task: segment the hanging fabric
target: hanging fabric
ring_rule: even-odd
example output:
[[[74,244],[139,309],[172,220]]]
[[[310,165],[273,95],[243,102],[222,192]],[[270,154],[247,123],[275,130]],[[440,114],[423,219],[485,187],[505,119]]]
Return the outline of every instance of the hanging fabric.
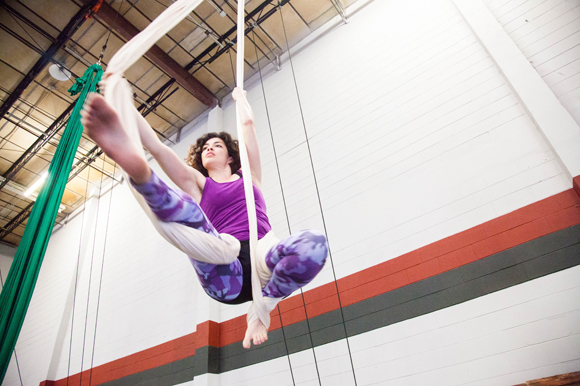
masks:
[[[240,159],[243,172],[243,181],[249,224],[250,250],[252,273],[252,292],[253,302],[247,315],[247,320],[248,326],[254,319],[259,318],[266,328],[269,329],[270,323],[270,311],[274,309],[280,299],[268,298],[264,298],[262,294],[262,288],[258,272],[258,262],[256,258],[256,248],[258,241],[257,220],[253,190],[252,176],[245,141],[240,115],[240,109],[246,108],[241,101],[236,101],[237,131],[239,146]],[[236,70],[236,83],[237,87],[243,89],[244,77],[244,52],[245,40],[244,32],[245,27],[244,0],[238,0],[237,19],[237,47]]]
[[[204,0],[179,0],[170,6],[142,31],[123,46],[113,57],[109,63],[106,73],[106,80],[105,99],[116,111],[125,130],[133,142],[142,150],[142,147],[138,131],[137,112],[133,105],[131,87],[123,75],[125,71],[148,51],[155,43],[159,39],[166,34],[190,13],[190,12]],[[143,198],[132,186],[128,184],[135,198],[149,218],[160,235],[173,245],[191,257],[199,261],[210,262],[216,264],[229,264],[235,260],[239,252],[239,242],[232,236],[224,234],[221,240],[215,237],[177,223],[167,223],[160,221],[150,209]],[[124,178],[129,180],[129,176],[123,171]],[[212,257],[211,261],[207,257]]]
[[[136,111],[132,103],[132,94],[130,85],[123,77],[124,72],[153,46],[158,39],[165,35],[203,1],[201,0],[178,0],[162,13],[142,31],[123,46],[110,61],[107,69],[105,99],[117,112],[124,128],[132,140],[142,148],[138,130]],[[166,240],[195,260],[217,264],[229,264],[237,258],[240,246],[239,241],[227,234],[220,234],[222,240],[181,224],[161,222],[152,212],[141,195],[128,183],[134,196],[157,230]],[[248,312],[248,320],[258,317],[268,329],[270,324],[269,310],[273,309],[280,299],[262,298],[260,278],[257,271],[258,264],[256,260],[257,230],[254,198],[249,163],[238,117],[238,138],[244,178],[244,187],[250,224],[250,244],[252,260],[252,288],[254,301]],[[238,0],[238,86],[243,87],[244,4],[243,0]],[[124,173],[125,178],[130,178]]]
[[[4,377],[30,302],[53,227],[83,130],[80,121],[80,112],[88,93],[95,91],[103,72],[99,65],[93,65],[87,69],[83,77],[77,79],[76,83],[68,90],[73,95],[80,94],[48,170],[48,177],[35,202],[22,238],[0,296],[0,384]]]

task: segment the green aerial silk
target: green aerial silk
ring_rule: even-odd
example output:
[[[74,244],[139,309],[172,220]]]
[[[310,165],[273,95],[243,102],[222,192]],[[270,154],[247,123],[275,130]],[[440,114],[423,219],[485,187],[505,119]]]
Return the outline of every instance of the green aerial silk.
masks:
[[[80,120],[80,113],[88,92],[94,92],[103,72],[101,67],[96,64],[88,68],[83,77],[77,79],[77,83],[68,90],[73,95],[81,93],[66,127],[48,171],[48,177],[35,202],[21,241],[0,296],[0,384],[3,380],[30,302],[53,227],[83,130]]]

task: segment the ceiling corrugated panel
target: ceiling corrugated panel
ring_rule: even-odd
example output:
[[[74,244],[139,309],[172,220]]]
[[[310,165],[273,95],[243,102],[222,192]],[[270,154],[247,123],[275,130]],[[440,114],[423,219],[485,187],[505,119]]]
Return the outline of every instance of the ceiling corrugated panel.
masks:
[[[0,191],[0,225],[3,229],[30,204],[31,200],[23,196],[21,190],[33,183],[48,166],[56,149],[63,127],[42,147],[31,152],[30,148],[75,100],[67,91],[74,82],[74,77],[82,75],[88,66],[96,62],[105,43],[109,38],[102,62],[104,68],[115,52],[125,43],[122,34],[100,20],[98,15],[82,24],[35,77],[0,121],[0,174],[5,177],[16,161],[24,154],[31,153],[30,158]],[[156,43],[168,55],[175,65],[185,69],[219,99],[230,93],[234,85],[235,46],[228,43],[235,40],[236,0],[214,0],[217,7],[224,12],[224,17],[209,1],[205,1],[189,16]],[[14,91],[87,0],[7,0],[1,5],[0,18],[0,97],[3,103]],[[169,137],[209,108],[178,83],[167,84],[173,80],[152,60],[146,57],[139,60],[125,75],[132,84],[136,95],[135,106],[139,107],[145,101],[149,101],[146,119],[162,136]],[[246,2],[246,14],[261,9],[251,20],[261,22],[246,38],[246,76],[250,78],[257,70],[256,50],[262,67],[285,51],[287,46],[279,13],[276,8],[277,1],[251,0]],[[294,45],[338,13],[330,0],[293,0],[283,2],[282,13],[290,46]],[[64,208],[56,220],[60,223],[71,213],[83,205],[87,192],[105,182],[117,171],[111,160],[102,155],[69,182],[62,201]],[[102,6],[112,8],[139,30],[144,28],[174,1],[168,0],[109,0]],[[87,163],[86,156],[96,145],[83,135],[74,163]],[[7,243],[18,244],[26,222],[26,215],[23,220],[0,240]],[[49,74],[49,66],[56,63],[72,72],[71,80],[58,81]],[[344,7],[357,0],[340,0]]]

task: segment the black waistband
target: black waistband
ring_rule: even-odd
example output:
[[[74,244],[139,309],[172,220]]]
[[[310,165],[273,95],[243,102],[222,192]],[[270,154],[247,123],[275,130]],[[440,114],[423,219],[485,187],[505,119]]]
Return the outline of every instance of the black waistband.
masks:
[[[243,279],[242,288],[239,295],[234,299],[228,301],[226,300],[220,301],[221,303],[228,304],[241,304],[253,300],[252,292],[251,277],[251,261],[249,240],[243,240],[239,242],[241,243],[240,252],[238,259],[242,266],[243,275]]]

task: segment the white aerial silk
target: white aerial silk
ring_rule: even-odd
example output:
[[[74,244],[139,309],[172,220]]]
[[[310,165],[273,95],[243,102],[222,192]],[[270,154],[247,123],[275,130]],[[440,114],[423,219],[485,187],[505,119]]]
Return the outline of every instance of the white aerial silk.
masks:
[[[110,61],[106,72],[107,76],[105,92],[105,99],[117,112],[124,128],[135,143],[141,144],[138,129],[136,111],[133,105],[131,87],[123,77],[124,72],[150,49],[160,38],[166,34],[204,0],[178,0],[161,14],[146,28],[123,46]],[[267,282],[271,274],[265,264],[264,257],[270,247],[278,241],[272,233],[258,242],[255,205],[248,157],[239,116],[240,103],[238,101],[236,108],[238,119],[238,136],[243,175],[250,229],[250,245],[252,264],[252,280],[253,302],[248,313],[248,323],[258,318],[268,329],[270,324],[270,311],[274,309],[280,299],[263,298],[261,289]],[[152,212],[141,195],[131,187],[131,191],[158,231],[165,239],[192,258],[201,261],[216,264],[228,264],[234,261],[239,254],[240,244],[232,235],[221,234],[221,240],[216,237],[180,224],[162,222]],[[244,0],[238,0],[238,36],[237,83],[238,87],[243,87],[244,43]]]

